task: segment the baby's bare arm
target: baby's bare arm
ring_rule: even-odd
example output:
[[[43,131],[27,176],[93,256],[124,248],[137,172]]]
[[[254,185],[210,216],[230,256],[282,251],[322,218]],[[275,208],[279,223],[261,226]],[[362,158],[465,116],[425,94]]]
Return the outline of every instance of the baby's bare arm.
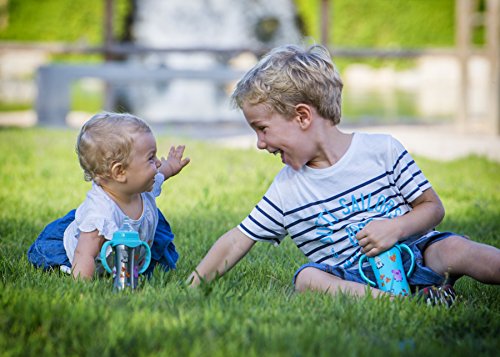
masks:
[[[98,254],[105,240],[102,236],[99,236],[97,230],[90,232],[82,232],[80,235],[75,252],[73,263],[72,273],[75,278],[92,279],[95,269],[95,258]]]
[[[444,216],[444,208],[436,192],[432,188],[428,188],[424,193],[411,203],[413,209],[405,215],[385,220],[374,220],[367,224],[361,231],[356,234],[359,244],[363,248],[363,252],[368,256],[374,256],[379,254],[390,248],[399,241],[413,235],[423,234],[435,227],[441,222]]]
[[[177,174],[190,162],[190,158],[184,158],[182,157],[184,153],[185,147],[184,145],[180,145],[176,147],[171,146],[167,158],[161,157],[161,165],[158,170],[165,176],[165,180]]]
[[[220,276],[227,272],[243,258],[253,246],[255,242],[244,234],[237,228],[233,228],[219,238],[196,268],[195,272],[192,273],[188,279],[188,283],[192,286],[197,286],[200,282],[200,278],[210,281],[214,279],[218,275]]]

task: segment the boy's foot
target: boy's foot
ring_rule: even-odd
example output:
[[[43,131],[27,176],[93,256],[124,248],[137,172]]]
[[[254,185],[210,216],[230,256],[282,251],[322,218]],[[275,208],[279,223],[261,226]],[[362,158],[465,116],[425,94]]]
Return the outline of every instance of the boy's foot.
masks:
[[[443,305],[449,308],[456,300],[457,296],[455,291],[453,287],[448,284],[440,286],[431,286],[423,288],[415,293],[414,296],[417,300],[425,302],[429,306],[439,305]]]

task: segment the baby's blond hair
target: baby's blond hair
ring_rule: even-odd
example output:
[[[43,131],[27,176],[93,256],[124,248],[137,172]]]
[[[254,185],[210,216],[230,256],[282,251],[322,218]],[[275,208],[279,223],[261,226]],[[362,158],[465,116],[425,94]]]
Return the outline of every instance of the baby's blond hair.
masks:
[[[332,61],[330,53],[324,46],[314,45],[305,50],[295,45],[286,45],[274,49],[265,56],[239,81],[231,98],[233,103],[241,109],[245,103],[252,105],[263,103],[272,110],[290,119],[295,112],[295,106],[301,103],[313,106],[323,118],[330,120],[336,125],[340,122],[341,114],[341,95],[343,84],[339,74]]]
[[[95,115],[83,125],[78,136],[76,146],[76,152],[81,166],[84,171],[84,179],[87,181],[95,180],[99,178],[106,178],[110,176],[112,167],[115,163],[119,163],[123,164],[125,168],[128,166],[135,134],[140,133],[150,133],[151,129],[144,121],[130,114],[124,113],[114,113],[104,112]]]

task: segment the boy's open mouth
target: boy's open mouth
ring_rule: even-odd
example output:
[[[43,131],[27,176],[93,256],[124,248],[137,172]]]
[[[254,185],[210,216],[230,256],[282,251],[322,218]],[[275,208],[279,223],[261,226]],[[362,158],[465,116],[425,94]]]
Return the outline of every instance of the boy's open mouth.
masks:
[[[282,150],[278,149],[274,151],[271,153],[275,156],[277,156],[279,153],[281,157],[281,161],[284,163],[285,163],[284,156],[284,154]]]

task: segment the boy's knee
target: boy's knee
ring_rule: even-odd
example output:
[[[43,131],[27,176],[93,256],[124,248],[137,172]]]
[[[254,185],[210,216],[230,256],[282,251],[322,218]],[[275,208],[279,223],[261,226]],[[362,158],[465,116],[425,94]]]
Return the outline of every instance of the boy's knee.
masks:
[[[299,272],[295,280],[295,289],[297,292],[301,292],[312,289],[311,288],[312,282],[314,281],[316,273],[317,273],[318,269],[311,267],[307,267],[305,268]]]
[[[462,236],[454,235],[433,244],[427,247],[424,252],[424,264],[435,271],[440,274],[452,273],[456,273],[457,268],[461,266],[463,262],[467,260],[468,255],[473,254],[479,244]]]
[[[466,254],[467,250],[471,249],[471,241],[464,237],[455,235],[442,240],[432,244],[426,248],[424,252],[425,258],[427,260],[432,257],[432,258],[436,258],[441,260],[445,258],[456,258],[460,259],[462,254]]]

